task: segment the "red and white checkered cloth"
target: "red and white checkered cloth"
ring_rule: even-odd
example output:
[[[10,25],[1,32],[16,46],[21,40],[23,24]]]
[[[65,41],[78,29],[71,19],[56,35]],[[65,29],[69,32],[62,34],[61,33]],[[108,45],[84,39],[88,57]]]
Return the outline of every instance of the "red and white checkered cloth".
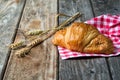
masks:
[[[114,53],[112,54],[96,54],[82,53],[73,51],[63,48],[59,46],[58,47],[58,48],[60,55],[61,58],[64,59],[79,57],[94,56],[100,56],[104,57],[115,56],[120,55],[120,15],[115,15],[105,14],[107,15],[102,15],[91,19],[85,22],[86,23],[90,24],[96,27],[101,33],[110,38],[113,42],[115,49]]]

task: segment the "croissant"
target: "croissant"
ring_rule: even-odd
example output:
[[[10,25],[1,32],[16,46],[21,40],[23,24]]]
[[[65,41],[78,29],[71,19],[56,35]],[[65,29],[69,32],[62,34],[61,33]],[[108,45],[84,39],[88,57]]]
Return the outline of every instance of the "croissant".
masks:
[[[100,33],[94,26],[81,22],[75,22],[73,23],[69,26],[68,27],[63,29],[56,32],[54,36],[52,41],[54,45],[56,45],[67,48],[67,49],[79,52],[88,53],[100,53],[109,54],[113,53],[114,49],[114,47],[112,41],[107,37]]]

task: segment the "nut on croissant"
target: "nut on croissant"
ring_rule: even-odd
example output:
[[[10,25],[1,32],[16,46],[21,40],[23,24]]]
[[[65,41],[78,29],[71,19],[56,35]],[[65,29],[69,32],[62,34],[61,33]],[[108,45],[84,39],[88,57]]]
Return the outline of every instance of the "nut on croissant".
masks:
[[[58,45],[62,47],[64,47],[70,50],[81,52],[90,53],[100,53],[109,54],[113,53],[114,49],[112,41],[107,37],[100,33],[94,26],[81,22],[75,22],[73,23],[68,27],[62,30],[57,31],[54,36],[52,42],[54,43],[52,44]]]

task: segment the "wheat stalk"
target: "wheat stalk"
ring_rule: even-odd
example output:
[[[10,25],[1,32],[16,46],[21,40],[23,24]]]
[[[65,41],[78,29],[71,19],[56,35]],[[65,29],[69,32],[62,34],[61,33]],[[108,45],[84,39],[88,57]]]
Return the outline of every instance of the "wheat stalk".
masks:
[[[68,19],[66,20],[58,26],[57,25],[54,29],[48,30],[46,31],[41,34],[40,33],[40,37],[31,42],[32,43],[27,44],[27,46],[26,47],[21,49],[17,51],[16,55],[19,57],[25,57],[25,55],[29,54],[29,52],[31,49],[33,47],[45,40],[52,36],[54,33],[63,28],[65,27],[63,26],[67,26],[66,25],[70,23],[68,22],[70,22],[81,16],[81,14],[79,12],[77,13]],[[42,34],[43,36],[45,33],[46,35],[41,37]],[[50,32],[49,33],[49,34],[46,33]]]
[[[9,45],[9,48],[13,49],[17,49],[21,47],[25,46],[24,41],[19,41],[14,43],[13,43]]]
[[[31,36],[38,35],[44,32],[40,30],[31,30],[33,31],[28,31],[26,34],[26,35]]]

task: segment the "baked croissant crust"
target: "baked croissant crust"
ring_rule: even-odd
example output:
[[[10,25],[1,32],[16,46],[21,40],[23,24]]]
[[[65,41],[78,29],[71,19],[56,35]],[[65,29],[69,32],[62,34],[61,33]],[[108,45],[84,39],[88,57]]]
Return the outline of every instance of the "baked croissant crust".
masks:
[[[52,41],[53,43],[54,44],[59,46],[64,47],[70,50],[81,52],[90,53],[102,53],[109,54],[113,53],[114,49],[112,41],[108,38],[99,32],[94,26],[81,22],[75,22],[73,23],[68,27],[62,30],[57,31],[54,36]]]

